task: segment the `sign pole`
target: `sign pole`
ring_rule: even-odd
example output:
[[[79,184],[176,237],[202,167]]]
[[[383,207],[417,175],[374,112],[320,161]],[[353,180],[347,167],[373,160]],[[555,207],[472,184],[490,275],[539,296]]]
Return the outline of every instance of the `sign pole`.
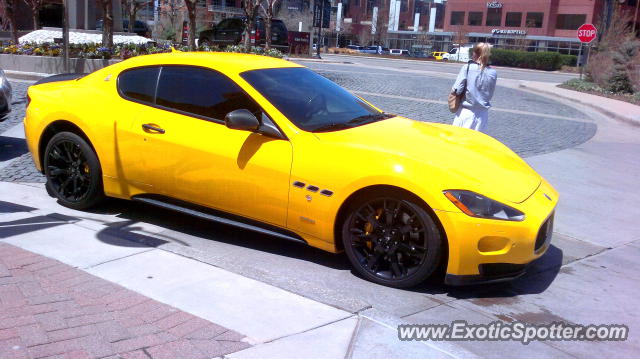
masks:
[[[590,44],[597,36],[597,29],[594,25],[590,24],[584,24],[578,28],[577,33],[577,37],[581,43],[579,53],[578,61],[582,60],[581,59],[583,50],[583,45],[587,43],[587,58],[584,65],[580,62],[580,81],[583,77],[583,70],[586,65],[588,65],[590,53]]]
[[[62,28],[63,48],[63,65],[65,73],[67,73],[70,71],[69,60],[69,38],[68,5],[68,0],[63,0],[63,24]]]
[[[582,80],[583,76],[583,71],[584,65],[582,62],[582,56],[583,44],[581,41],[580,46],[579,53],[577,61],[580,68],[580,75],[579,79]]]

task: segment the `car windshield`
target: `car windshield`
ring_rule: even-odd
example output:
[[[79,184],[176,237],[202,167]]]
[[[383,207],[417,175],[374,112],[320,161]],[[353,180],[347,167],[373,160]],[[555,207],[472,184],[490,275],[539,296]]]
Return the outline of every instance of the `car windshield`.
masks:
[[[276,68],[247,71],[240,75],[298,127],[305,131],[316,132],[327,132],[350,128],[385,119],[394,116],[379,111],[333,82],[306,68]]]

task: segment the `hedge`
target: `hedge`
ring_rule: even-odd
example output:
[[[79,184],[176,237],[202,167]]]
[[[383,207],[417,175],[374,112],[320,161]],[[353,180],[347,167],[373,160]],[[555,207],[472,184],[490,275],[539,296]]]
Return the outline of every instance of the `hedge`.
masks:
[[[551,71],[560,69],[563,66],[575,66],[577,61],[577,57],[573,55],[565,55],[555,52],[531,52],[514,50],[498,49],[492,49],[491,62],[493,65],[526,68]]]

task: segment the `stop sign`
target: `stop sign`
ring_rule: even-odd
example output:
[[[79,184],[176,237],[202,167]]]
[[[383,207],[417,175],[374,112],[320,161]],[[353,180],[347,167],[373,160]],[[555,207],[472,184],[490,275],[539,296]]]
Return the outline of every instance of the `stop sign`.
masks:
[[[596,37],[597,33],[597,30],[595,26],[591,24],[582,24],[577,31],[577,36],[579,40],[583,43],[589,43],[593,41]]]

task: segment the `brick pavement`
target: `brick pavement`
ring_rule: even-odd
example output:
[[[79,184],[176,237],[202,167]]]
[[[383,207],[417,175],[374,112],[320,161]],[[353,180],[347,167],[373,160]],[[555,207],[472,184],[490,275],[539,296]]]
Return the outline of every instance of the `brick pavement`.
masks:
[[[0,359],[43,358],[122,358],[209,358],[216,357],[246,348],[250,345],[242,341],[243,335],[156,301],[58,261],[0,242]]]

